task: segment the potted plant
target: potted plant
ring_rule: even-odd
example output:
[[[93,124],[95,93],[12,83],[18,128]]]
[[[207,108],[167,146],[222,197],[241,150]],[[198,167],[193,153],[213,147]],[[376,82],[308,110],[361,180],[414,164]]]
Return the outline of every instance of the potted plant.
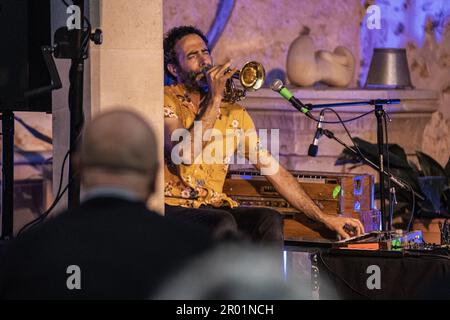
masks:
[[[450,218],[450,158],[444,169],[436,160],[424,153],[419,151],[415,152],[420,167],[418,167],[412,162],[407,160],[407,156],[403,148],[397,144],[390,144],[387,146],[389,157],[385,158],[384,168],[389,168],[392,174],[409,184],[414,191],[423,196],[424,200],[415,197],[414,218],[418,218],[425,222],[425,228],[436,218],[445,219]],[[391,183],[391,185],[396,187],[396,194],[397,204],[394,209],[394,228],[406,229],[411,219],[413,207],[413,197],[410,191],[398,187]],[[378,145],[374,144],[359,138],[354,138],[355,143],[367,159],[378,164]],[[335,165],[342,165],[351,163],[357,166],[363,165],[361,158],[346,149],[344,149],[336,161]],[[379,200],[379,185],[377,184],[375,188],[375,196]],[[386,187],[388,179],[385,179]]]

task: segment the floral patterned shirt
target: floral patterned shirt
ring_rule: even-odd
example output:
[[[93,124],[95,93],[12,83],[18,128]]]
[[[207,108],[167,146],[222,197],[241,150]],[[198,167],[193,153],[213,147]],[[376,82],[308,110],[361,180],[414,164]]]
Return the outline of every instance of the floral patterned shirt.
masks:
[[[253,145],[257,148],[258,140],[253,122],[249,114],[243,107],[235,103],[222,102],[219,115],[215,122],[213,130],[217,134],[203,146],[203,151],[191,165],[182,164],[175,165],[170,154],[165,154],[165,203],[169,205],[199,208],[202,205],[210,205],[216,207],[226,206],[235,207],[239,204],[222,192],[228,168],[230,161],[236,161],[240,157],[241,161],[248,157],[249,151],[249,146]],[[186,92],[184,86],[179,84],[164,87],[164,118],[179,118],[184,128],[191,128],[197,115],[196,109]],[[211,156],[217,161],[208,160]]]

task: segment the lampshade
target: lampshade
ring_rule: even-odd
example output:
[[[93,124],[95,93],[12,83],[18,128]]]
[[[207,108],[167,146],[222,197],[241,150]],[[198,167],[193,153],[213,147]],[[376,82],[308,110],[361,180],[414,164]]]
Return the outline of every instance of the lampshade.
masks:
[[[374,51],[371,62],[365,87],[368,88],[379,88],[398,89],[413,88],[410,77],[406,52],[404,48],[400,49],[384,48],[375,48]]]

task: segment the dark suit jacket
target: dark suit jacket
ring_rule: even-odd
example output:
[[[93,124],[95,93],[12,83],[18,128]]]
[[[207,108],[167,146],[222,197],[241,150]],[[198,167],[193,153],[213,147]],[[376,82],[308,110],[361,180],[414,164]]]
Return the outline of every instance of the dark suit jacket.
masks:
[[[87,201],[75,210],[64,212],[36,228],[25,233],[9,243],[0,262],[0,299],[147,299],[157,290],[159,285],[192,258],[208,249],[213,242],[204,229],[195,229],[168,219],[146,209],[144,204],[111,197],[100,197]],[[75,275],[74,271],[67,273],[67,268],[73,264],[80,268],[81,289],[68,290],[67,283],[68,278]],[[69,282],[76,283],[73,277]]]

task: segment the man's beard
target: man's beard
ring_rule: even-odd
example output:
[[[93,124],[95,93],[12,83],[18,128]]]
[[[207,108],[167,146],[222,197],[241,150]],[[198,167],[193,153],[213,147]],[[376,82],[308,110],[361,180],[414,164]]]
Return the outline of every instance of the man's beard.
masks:
[[[208,84],[206,78],[203,73],[204,72],[196,72],[194,71],[186,72],[182,70],[179,75],[181,81],[185,86],[188,91],[193,92],[198,91],[196,92],[205,93],[208,91]],[[202,77],[198,76],[202,75]]]

